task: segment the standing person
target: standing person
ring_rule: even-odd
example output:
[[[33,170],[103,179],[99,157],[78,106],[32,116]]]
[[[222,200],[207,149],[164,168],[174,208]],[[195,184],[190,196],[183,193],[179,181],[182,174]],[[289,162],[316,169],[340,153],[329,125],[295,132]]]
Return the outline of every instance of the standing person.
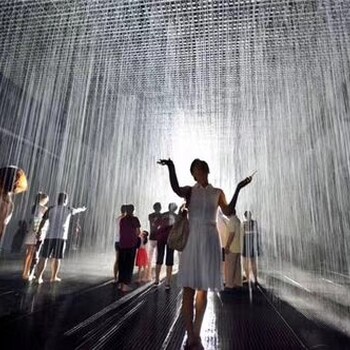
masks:
[[[0,168],[0,243],[2,237],[5,232],[6,227],[10,221],[13,213],[14,208],[13,199],[13,195],[26,191],[28,187],[27,180],[26,176],[23,170],[15,166],[8,166],[6,167]]]
[[[162,214],[157,231],[157,254],[156,273],[156,277],[155,284],[158,285],[159,283],[161,268],[164,261],[165,249],[166,251],[166,260],[165,264],[166,266],[166,276],[165,289],[170,289],[172,275],[172,271],[174,263],[174,250],[167,245],[167,241],[170,231],[176,220],[177,215],[176,213],[177,207],[176,203],[170,203],[168,207],[169,211]]]
[[[40,257],[37,268],[38,284],[44,283],[42,278],[47,262],[48,257],[52,259],[51,278],[50,282],[58,282],[62,280],[58,276],[62,258],[63,260],[71,216],[85,211],[87,207],[75,208],[71,208],[67,206],[68,202],[68,194],[63,192],[58,194],[58,200],[57,205],[49,208],[45,213],[39,226],[38,235],[40,236],[47,220],[49,220],[49,225],[43,245],[40,252]]]
[[[242,229],[241,223],[239,219],[234,211],[229,218],[227,225],[227,241],[225,247],[225,279],[226,283],[225,287],[232,289],[239,288],[242,286],[241,259],[241,251]]]
[[[45,213],[48,210],[47,205],[50,197],[46,194],[41,192],[38,192],[35,198],[34,204],[31,211],[32,217],[30,221],[30,229],[28,233],[25,238],[26,253],[24,265],[23,274],[22,275],[23,279],[28,279],[30,275],[32,269],[35,264],[32,263],[35,258],[35,256],[41,245],[41,243],[45,237],[48,226],[48,220],[45,224],[41,230],[40,240],[38,240],[38,236],[39,226]]]
[[[120,213],[122,213],[116,218],[115,225],[115,246],[114,244],[116,254],[115,258],[114,269],[114,283],[118,283],[119,263],[119,259],[120,239],[120,221],[126,214],[126,205],[122,205],[120,209]]]
[[[228,219],[222,212],[220,208],[218,209],[217,224],[217,228],[218,230],[221,243],[222,251],[222,267],[221,271],[223,276],[224,286],[226,284],[225,273],[225,263],[226,265],[225,256],[225,245],[227,241],[227,231]]]
[[[243,223],[244,240],[242,257],[243,255],[243,263],[245,275],[249,283],[250,280],[250,275],[253,274],[253,281],[255,286],[259,285],[258,284],[258,278],[256,257],[260,255],[260,249],[258,227],[256,220],[252,220],[252,215],[250,211],[245,211],[244,216],[247,219]]]
[[[158,255],[157,254],[157,241],[156,234],[158,226],[162,216],[161,212],[162,206],[161,208],[161,203],[158,202],[154,203],[153,208],[154,212],[150,214],[149,215],[148,217],[150,229],[149,244],[148,263],[148,280],[152,280],[152,267],[153,257]]]
[[[191,163],[190,171],[196,182],[193,187],[189,186],[181,187],[179,186],[173,161],[169,160],[161,160],[157,163],[168,166],[171,187],[175,193],[189,202],[189,227],[190,231],[187,243],[180,257],[178,280],[179,286],[183,287],[183,299],[182,308],[187,334],[186,349],[203,349],[200,337],[200,333],[207,302],[207,289],[219,290],[223,288],[221,272],[221,262],[222,252],[216,224],[218,206],[220,206],[223,214],[228,216],[233,213],[240,190],[252,181],[251,176],[239,183],[231,201],[228,205],[225,196],[222,190],[209,184],[208,179],[209,169],[208,164],[204,161],[196,159]]]
[[[127,292],[131,290],[129,286],[132,279],[133,270],[137,245],[138,241],[138,236],[140,236],[140,229],[141,225],[138,218],[134,214],[134,205],[126,205],[126,214],[120,221],[120,237],[119,260],[119,278],[120,288],[123,292]]]
[[[138,283],[145,282],[147,281],[147,277],[148,257],[147,249],[148,237],[149,233],[146,231],[142,231],[140,238],[140,246],[137,251],[136,258],[136,265],[138,268]]]

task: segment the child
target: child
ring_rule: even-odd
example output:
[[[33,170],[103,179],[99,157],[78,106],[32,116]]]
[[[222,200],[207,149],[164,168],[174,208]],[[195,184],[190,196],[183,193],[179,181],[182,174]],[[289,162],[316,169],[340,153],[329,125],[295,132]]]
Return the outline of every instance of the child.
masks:
[[[140,236],[141,239],[140,246],[138,249],[136,259],[136,265],[138,268],[138,283],[145,282],[147,281],[147,275],[148,259],[148,255],[146,246],[148,242],[148,237],[149,233],[146,231],[142,231],[141,235]]]
[[[22,274],[23,279],[27,279],[32,280],[34,277],[34,269],[38,259],[38,255],[41,243],[45,237],[46,232],[48,227],[48,221],[43,228],[41,233],[41,237],[37,236],[40,223],[44,215],[48,208],[47,204],[49,200],[49,196],[44,193],[40,192],[36,195],[34,204],[32,208],[31,228],[28,232],[25,238],[26,254],[24,265],[23,276]]]

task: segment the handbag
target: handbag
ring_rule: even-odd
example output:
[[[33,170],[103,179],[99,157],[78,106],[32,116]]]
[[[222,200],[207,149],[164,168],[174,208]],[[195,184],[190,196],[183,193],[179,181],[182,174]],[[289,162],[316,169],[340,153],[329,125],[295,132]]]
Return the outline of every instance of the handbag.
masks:
[[[188,239],[189,233],[188,207],[189,205],[191,194],[192,188],[186,201],[186,204],[182,211],[178,216],[170,231],[167,241],[168,248],[179,251],[183,251],[186,245]]]

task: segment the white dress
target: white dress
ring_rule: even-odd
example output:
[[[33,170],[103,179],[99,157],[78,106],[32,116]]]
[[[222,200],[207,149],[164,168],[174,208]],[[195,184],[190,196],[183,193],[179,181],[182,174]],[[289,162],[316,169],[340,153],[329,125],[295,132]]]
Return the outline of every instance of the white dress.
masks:
[[[188,240],[186,246],[181,255],[179,264],[178,285],[182,287],[189,287],[193,289],[206,290],[219,290],[223,289],[223,284],[221,270],[221,259],[222,255],[219,235],[216,222],[218,205],[220,193],[220,189],[214,188],[209,184],[205,189],[197,183],[192,189],[189,211],[189,219],[190,231]]]
[[[36,234],[37,234],[41,221],[47,209],[45,206],[37,205],[35,209],[35,212],[33,217],[31,226],[27,234],[26,235],[24,244],[29,245],[35,245],[37,242]],[[48,226],[48,221],[46,221],[43,228],[42,227],[41,236],[41,240],[42,242],[45,238],[46,233]]]

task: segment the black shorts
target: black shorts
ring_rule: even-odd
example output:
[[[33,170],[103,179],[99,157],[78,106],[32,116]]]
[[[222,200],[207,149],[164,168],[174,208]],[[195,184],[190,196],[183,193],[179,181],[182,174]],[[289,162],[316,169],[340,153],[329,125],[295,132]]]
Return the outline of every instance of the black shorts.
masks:
[[[52,239],[48,238],[50,239],[45,239],[40,251],[40,257],[43,258],[48,258],[63,259],[66,245],[66,240],[62,239]]]
[[[168,266],[173,266],[174,264],[174,250],[169,248],[167,244],[162,243],[158,241],[157,244],[157,259],[156,264],[158,265],[162,265],[164,261],[165,249],[166,251],[166,260],[165,265]]]
[[[119,252],[120,248],[120,243],[119,242],[115,242],[115,246],[113,247],[115,247],[115,251],[118,252]]]

